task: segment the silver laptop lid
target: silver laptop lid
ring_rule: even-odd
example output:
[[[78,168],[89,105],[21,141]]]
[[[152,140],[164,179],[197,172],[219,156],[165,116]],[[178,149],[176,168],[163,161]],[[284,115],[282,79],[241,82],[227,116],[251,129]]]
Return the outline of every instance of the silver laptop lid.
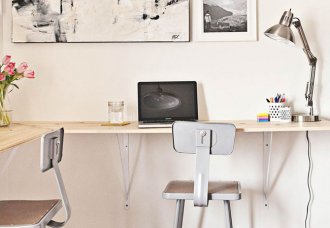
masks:
[[[197,83],[194,81],[165,81],[161,82],[138,82],[138,111],[139,121],[159,121],[192,120],[198,120],[197,89]]]

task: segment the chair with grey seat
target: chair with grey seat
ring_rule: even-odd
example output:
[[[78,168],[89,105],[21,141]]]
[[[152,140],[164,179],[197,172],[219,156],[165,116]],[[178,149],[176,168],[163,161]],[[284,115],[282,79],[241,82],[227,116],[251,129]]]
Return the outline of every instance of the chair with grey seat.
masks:
[[[64,130],[63,128],[56,131],[43,135],[41,142],[41,172],[46,172],[53,167],[61,197],[61,199],[47,200],[16,200],[0,201],[0,228],[43,228],[47,226],[52,227],[63,227],[69,219],[71,214],[71,210],[59,168],[58,164],[62,159]],[[63,205],[65,212],[65,222],[52,221],[53,218]]]
[[[230,201],[235,200],[240,200],[241,196],[240,183],[236,181],[225,181],[209,182],[209,165],[210,155],[228,155],[232,153],[234,145],[236,128],[233,124],[217,123],[207,123],[179,121],[174,123],[172,127],[173,137],[173,146],[176,152],[192,154],[196,154],[196,167],[194,181],[170,181],[163,192],[163,198],[171,200],[176,200],[176,210],[174,228],[181,228],[183,223],[183,219],[185,200],[194,200],[194,206],[201,207],[207,207],[209,200],[221,200],[224,202],[226,226],[229,228],[233,228],[231,213]]]

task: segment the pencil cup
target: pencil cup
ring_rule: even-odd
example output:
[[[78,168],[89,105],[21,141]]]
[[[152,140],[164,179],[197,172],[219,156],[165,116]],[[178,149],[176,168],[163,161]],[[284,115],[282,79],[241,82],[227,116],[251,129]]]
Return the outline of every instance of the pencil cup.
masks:
[[[291,122],[291,116],[292,118],[291,112],[291,108],[289,107],[282,107],[284,108],[279,108],[279,114],[280,122]]]
[[[269,111],[270,121],[280,121],[280,114],[279,110],[280,108],[284,108],[285,107],[285,103],[270,103],[269,106]]]

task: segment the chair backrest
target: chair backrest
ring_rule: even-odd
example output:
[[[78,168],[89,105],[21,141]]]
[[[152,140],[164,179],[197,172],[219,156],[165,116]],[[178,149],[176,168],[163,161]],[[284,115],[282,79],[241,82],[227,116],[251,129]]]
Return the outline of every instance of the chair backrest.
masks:
[[[227,123],[217,123],[201,122],[179,121],[175,121],[172,127],[173,137],[173,146],[176,152],[183,153],[196,153],[196,149],[198,146],[200,140],[196,140],[196,136],[201,136],[203,140],[208,138],[207,134],[203,137],[203,130],[210,130],[211,136],[211,140],[212,144],[210,146],[210,154],[217,155],[228,155],[232,153],[234,146],[235,137],[236,129],[235,125]]]
[[[194,181],[194,206],[208,206],[208,191],[209,169],[209,163],[210,155],[228,155],[232,153],[234,145],[236,130],[235,125],[226,123],[207,123],[183,121],[174,122],[172,127],[173,137],[173,146],[175,150],[180,153],[185,153],[196,154],[196,167]]]
[[[52,161],[55,155],[58,157],[57,162],[60,163],[62,159],[63,149],[64,133],[64,129],[62,128],[58,130],[53,132],[48,133],[42,136],[41,141],[41,161],[40,166],[41,172],[45,172],[52,168],[53,168]]]
[[[40,166],[41,172],[45,172],[53,168],[57,182],[58,187],[61,195],[62,201],[66,216],[65,221],[61,222],[57,222],[52,220],[48,223],[49,226],[56,227],[60,227],[65,225],[69,219],[71,215],[71,210],[70,206],[64,185],[64,183],[60,172],[58,164],[62,159],[63,147],[64,134],[64,130],[62,127],[61,129],[48,133],[42,136],[41,141],[41,157]]]

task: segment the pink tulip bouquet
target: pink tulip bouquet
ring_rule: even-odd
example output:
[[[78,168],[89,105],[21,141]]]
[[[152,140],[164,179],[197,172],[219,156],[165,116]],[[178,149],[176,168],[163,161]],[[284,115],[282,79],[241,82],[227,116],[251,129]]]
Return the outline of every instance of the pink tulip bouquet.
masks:
[[[15,82],[20,79],[25,78],[34,78],[35,74],[33,70],[29,70],[28,68],[28,64],[25,62],[21,63],[17,68],[15,66],[17,65],[13,62],[11,62],[11,56],[7,55],[6,55],[0,64],[0,127],[3,126],[8,126],[10,123],[10,110],[7,110],[5,106],[6,106],[6,99],[7,95],[11,90],[9,91],[10,86],[14,87],[18,89],[20,88],[15,83]]]

